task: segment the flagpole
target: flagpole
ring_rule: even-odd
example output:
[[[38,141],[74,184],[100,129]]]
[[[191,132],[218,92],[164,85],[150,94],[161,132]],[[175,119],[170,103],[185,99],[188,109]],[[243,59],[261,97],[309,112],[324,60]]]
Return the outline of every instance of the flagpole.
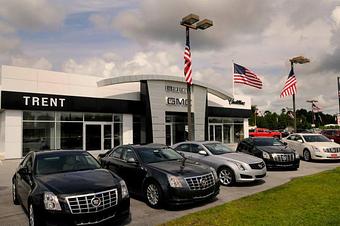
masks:
[[[232,72],[232,93],[234,99],[234,60],[232,60],[232,68],[231,66]]]
[[[294,124],[294,132],[297,133],[297,121],[296,116],[295,101],[295,94],[294,92],[292,96],[293,102],[293,108]],[[291,70],[293,70],[293,61],[291,61]]]

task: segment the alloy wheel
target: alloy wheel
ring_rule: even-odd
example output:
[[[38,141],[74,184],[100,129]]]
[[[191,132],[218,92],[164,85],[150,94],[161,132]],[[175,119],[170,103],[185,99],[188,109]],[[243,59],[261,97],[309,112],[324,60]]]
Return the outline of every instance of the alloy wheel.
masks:
[[[146,193],[147,193],[147,197],[148,201],[151,205],[156,206],[158,204],[159,200],[159,193],[158,189],[155,184],[152,184],[152,183],[148,185]]]
[[[305,150],[303,154],[305,162],[306,161],[310,161],[311,160],[311,156],[309,151],[307,150]]]
[[[220,169],[219,176],[220,182],[224,185],[230,185],[232,183],[233,179],[233,175],[231,171],[229,169],[225,168],[221,170]]]
[[[34,213],[33,206],[34,205],[30,204],[29,209],[29,226],[34,226],[35,225],[34,218]]]

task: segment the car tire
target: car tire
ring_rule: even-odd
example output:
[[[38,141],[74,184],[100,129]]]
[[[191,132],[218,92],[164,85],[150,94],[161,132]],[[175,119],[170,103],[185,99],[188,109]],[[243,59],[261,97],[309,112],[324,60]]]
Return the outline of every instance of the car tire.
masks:
[[[15,205],[19,205],[20,204],[18,198],[17,193],[16,184],[15,180],[13,180],[12,187],[12,198],[13,202]]]
[[[218,171],[218,175],[220,183],[225,186],[229,186],[234,184],[235,182],[235,175],[233,171],[228,167],[221,167]]]
[[[311,154],[309,150],[305,149],[303,152],[303,157],[305,161],[311,161]]]
[[[159,183],[157,183],[153,181],[148,181],[150,182],[147,182],[144,190],[144,194],[146,202],[150,207],[157,209],[161,207],[162,206],[163,198],[163,194],[162,190],[158,184]]]
[[[29,203],[28,215],[29,221],[29,226],[43,226],[43,224],[40,219],[35,213],[35,209],[33,205],[34,204]]]

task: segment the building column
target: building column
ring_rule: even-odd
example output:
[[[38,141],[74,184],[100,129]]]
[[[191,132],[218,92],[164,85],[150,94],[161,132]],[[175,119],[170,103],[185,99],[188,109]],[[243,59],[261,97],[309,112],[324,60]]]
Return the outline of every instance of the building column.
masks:
[[[243,127],[244,133],[244,138],[248,138],[249,136],[249,122],[248,118],[245,118],[244,121],[244,129]]]
[[[6,110],[1,113],[0,132],[0,145],[1,149],[0,152],[3,152],[5,159],[22,158],[23,136],[23,112],[19,110]]]
[[[133,144],[133,115],[129,114],[123,114],[123,135],[122,133],[123,139],[123,144]]]

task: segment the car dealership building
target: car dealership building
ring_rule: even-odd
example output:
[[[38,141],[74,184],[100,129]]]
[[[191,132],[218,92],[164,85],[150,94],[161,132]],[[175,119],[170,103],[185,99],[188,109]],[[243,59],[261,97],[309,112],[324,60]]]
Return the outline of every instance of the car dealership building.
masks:
[[[66,73],[10,66],[2,66],[1,75],[0,150],[6,158],[20,158],[30,151],[35,151],[53,149],[82,149],[92,151],[106,150],[121,144],[161,143],[170,145],[185,140],[187,136],[187,91],[184,76],[162,75],[155,75],[151,74],[115,76],[110,78]],[[194,80],[192,88],[192,106],[193,136],[195,140],[214,140],[226,143],[236,143],[241,139],[248,136],[248,119],[251,114],[251,105],[249,97],[241,96],[233,96],[227,92],[203,81]]]

